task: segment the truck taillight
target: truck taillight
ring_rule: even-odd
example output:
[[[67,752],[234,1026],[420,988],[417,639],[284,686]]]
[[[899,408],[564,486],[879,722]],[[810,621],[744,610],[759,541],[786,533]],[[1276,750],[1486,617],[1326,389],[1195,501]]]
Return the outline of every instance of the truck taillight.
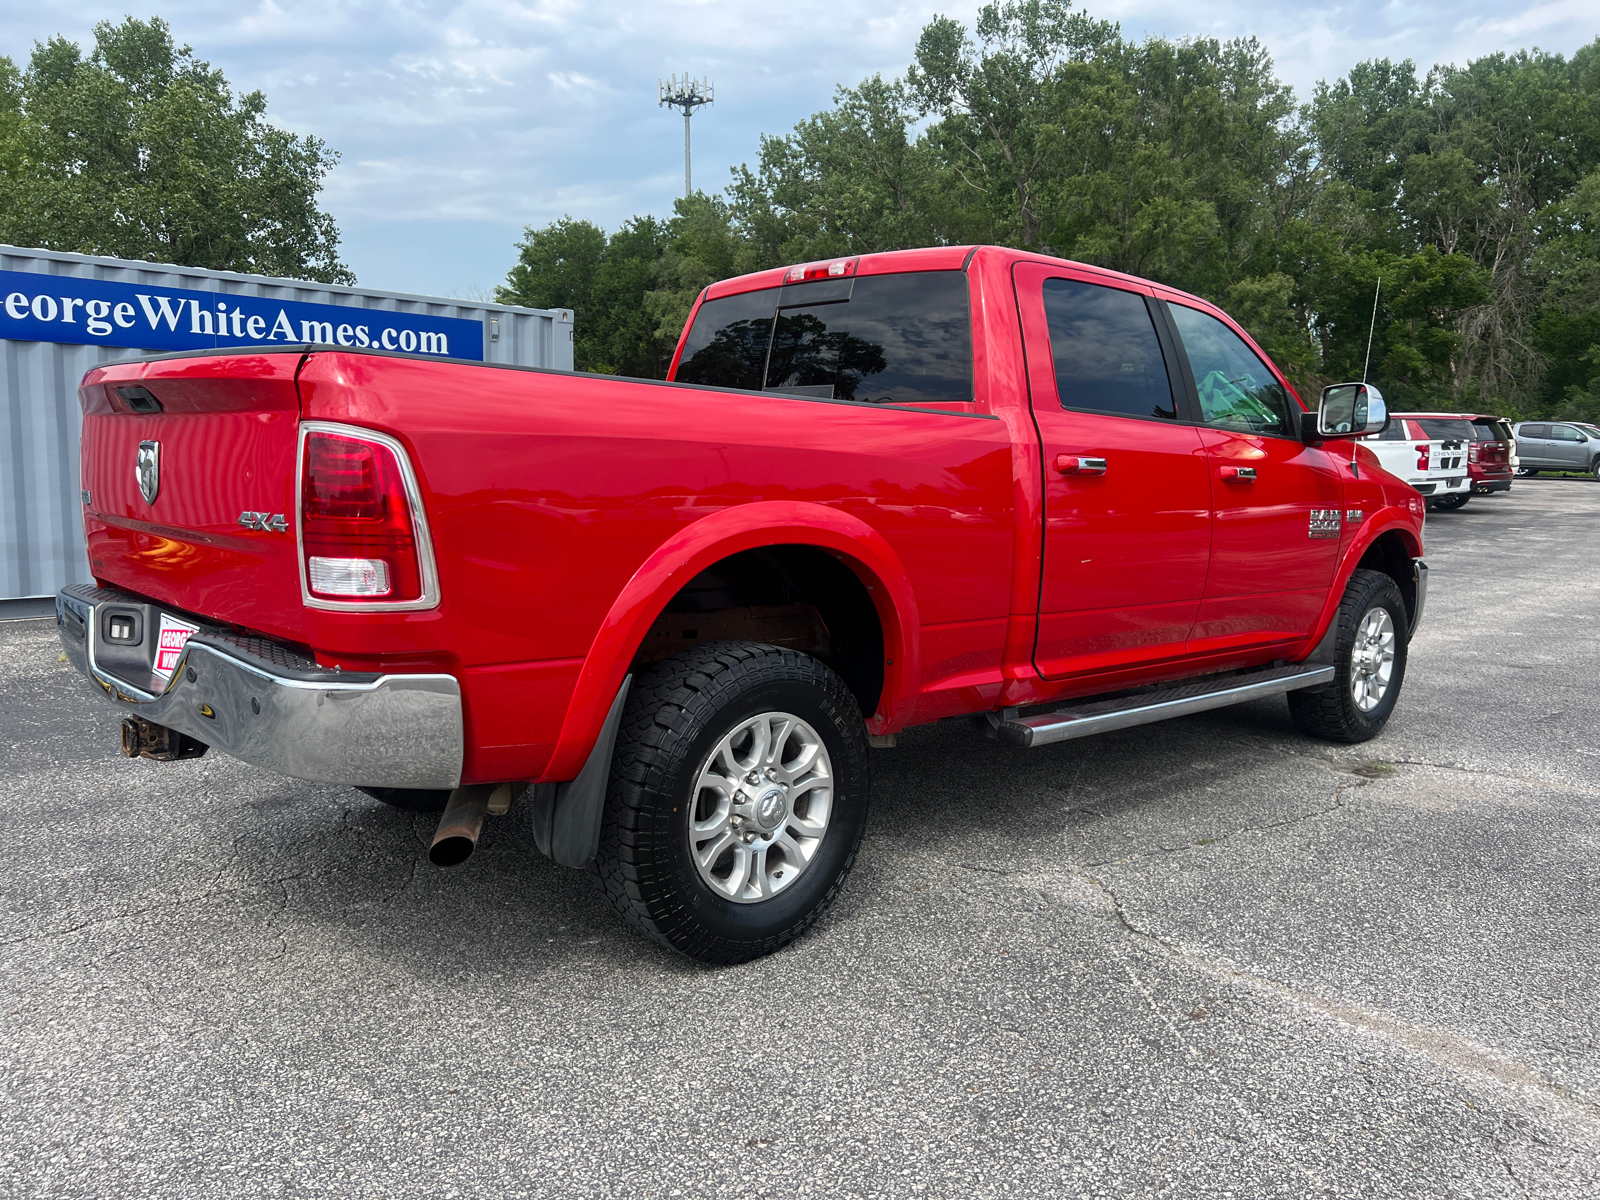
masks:
[[[304,597],[308,606],[338,609],[356,607],[397,608],[431,607],[437,600],[431,552],[417,487],[403,448],[391,438],[360,429],[319,424],[302,426],[299,531]]]
[[[1418,457],[1417,468],[1420,470],[1427,470],[1430,465],[1430,446],[1427,444],[1423,444],[1418,447]]]
[[[1479,459],[1479,448],[1478,443],[1474,442],[1468,445],[1468,461],[1476,463]]]

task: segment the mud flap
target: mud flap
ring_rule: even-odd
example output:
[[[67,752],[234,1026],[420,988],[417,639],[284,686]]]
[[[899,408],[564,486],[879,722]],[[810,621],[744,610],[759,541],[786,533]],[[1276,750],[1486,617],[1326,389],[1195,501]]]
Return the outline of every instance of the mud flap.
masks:
[[[624,679],[590,755],[576,778],[570,782],[536,784],[533,790],[532,809],[535,843],[540,851],[561,865],[580,869],[591,861],[597,852],[613,752],[626,698],[633,678],[631,674]]]

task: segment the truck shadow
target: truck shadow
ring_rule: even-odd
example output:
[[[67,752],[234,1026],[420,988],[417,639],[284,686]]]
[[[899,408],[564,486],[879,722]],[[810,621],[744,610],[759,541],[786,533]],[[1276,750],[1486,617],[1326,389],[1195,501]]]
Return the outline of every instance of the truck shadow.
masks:
[[[897,748],[873,753],[874,798],[856,876],[827,922],[873,922],[871,894],[926,881],[926,866],[907,869],[905,859],[960,864],[981,862],[1002,873],[1028,873],[1120,854],[1133,844],[1162,845],[1249,823],[1262,797],[1261,770],[1282,765],[1289,741],[1303,746],[1280,699],[1033,751],[1022,751],[981,738],[965,724],[953,722],[904,732]],[[237,845],[233,869],[243,890],[282,907],[282,922],[319,925],[350,950],[389,957],[397,967],[436,979],[491,971],[526,977],[547,971],[644,969],[653,974],[703,971],[626,927],[589,872],[560,867],[538,853],[525,807],[488,823],[479,851],[465,865],[444,871],[425,858],[435,818],[398,812],[351,790],[286,782],[250,803],[257,825]]]

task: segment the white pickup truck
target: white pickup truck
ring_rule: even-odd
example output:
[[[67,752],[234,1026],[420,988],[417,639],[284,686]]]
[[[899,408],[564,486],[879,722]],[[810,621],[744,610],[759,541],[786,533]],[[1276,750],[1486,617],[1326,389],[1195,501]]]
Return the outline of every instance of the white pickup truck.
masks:
[[[1465,441],[1430,439],[1419,422],[1401,415],[1392,415],[1388,428],[1381,432],[1361,439],[1376,454],[1385,470],[1408,483],[1429,500],[1430,507],[1459,508],[1470,497],[1471,487],[1467,467],[1467,445]]]

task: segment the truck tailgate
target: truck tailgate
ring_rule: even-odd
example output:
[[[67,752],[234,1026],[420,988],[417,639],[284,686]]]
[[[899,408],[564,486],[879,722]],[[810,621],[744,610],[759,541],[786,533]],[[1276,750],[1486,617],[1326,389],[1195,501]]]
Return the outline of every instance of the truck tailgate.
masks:
[[[295,474],[299,409],[294,377],[304,355],[298,352],[180,358],[98,368],[87,375],[80,390],[84,413],[81,461],[88,551],[93,576],[185,611],[298,640],[299,631],[284,624],[301,611],[295,535]]]

